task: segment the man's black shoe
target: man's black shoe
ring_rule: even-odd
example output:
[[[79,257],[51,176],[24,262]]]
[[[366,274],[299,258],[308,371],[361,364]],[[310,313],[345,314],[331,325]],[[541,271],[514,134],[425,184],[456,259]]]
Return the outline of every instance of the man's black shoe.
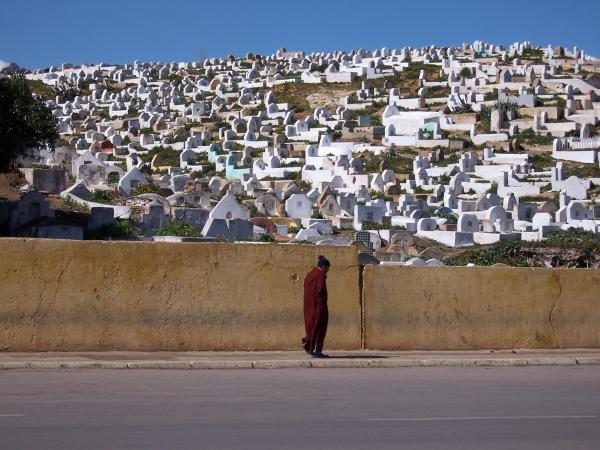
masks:
[[[313,352],[312,355],[315,358],[329,358],[329,355],[325,354],[321,352]]]
[[[302,347],[306,353],[311,354],[312,354],[309,349],[309,345],[305,338],[302,338],[301,343],[302,341]]]

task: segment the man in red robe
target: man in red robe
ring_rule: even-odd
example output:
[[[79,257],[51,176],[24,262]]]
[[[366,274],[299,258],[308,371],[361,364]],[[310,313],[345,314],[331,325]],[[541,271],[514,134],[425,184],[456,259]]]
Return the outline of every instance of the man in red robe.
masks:
[[[330,263],[324,256],[318,256],[317,265],[306,276],[304,282],[304,316],[306,335],[302,340],[305,351],[316,358],[325,358],[329,356],[322,353],[323,346],[328,324],[328,317],[326,275],[330,267]]]

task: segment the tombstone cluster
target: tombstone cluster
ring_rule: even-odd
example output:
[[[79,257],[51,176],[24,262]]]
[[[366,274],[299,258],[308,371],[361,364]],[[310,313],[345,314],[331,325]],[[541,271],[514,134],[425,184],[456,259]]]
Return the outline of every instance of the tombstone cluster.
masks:
[[[165,239],[169,225],[185,223],[196,239],[277,241],[337,245],[354,244],[388,262],[404,263],[404,248],[419,237],[453,248],[511,240],[540,241],[553,231],[575,227],[598,233],[600,222],[600,205],[596,205],[600,182],[598,120],[600,116],[600,61],[576,48],[536,47],[525,41],[505,47],[478,41],[463,46],[340,51],[325,53],[280,50],[269,56],[251,54],[184,63],[135,62],[123,65],[63,65],[26,74],[28,81],[53,88],[53,96],[45,100],[56,116],[61,139],[58,148],[43,150],[38,159],[23,162],[28,193],[10,205],[5,222],[13,235],[82,238],[86,232],[128,221],[142,238]],[[56,223],[56,214],[39,191],[58,194],[64,203],[90,210],[87,224]],[[409,264],[439,264],[439,260],[412,259]],[[392,243],[399,251],[380,252]]]

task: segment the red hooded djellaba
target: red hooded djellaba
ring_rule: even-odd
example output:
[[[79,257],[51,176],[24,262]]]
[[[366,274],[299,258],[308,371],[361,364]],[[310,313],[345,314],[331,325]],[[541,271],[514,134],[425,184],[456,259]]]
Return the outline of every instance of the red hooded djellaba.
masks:
[[[306,276],[304,282],[304,313],[306,337],[302,340],[305,351],[313,356],[326,357],[322,352],[324,342],[327,331],[328,321],[328,297],[326,281],[327,279],[327,272],[330,266],[329,260],[320,255],[317,265]]]

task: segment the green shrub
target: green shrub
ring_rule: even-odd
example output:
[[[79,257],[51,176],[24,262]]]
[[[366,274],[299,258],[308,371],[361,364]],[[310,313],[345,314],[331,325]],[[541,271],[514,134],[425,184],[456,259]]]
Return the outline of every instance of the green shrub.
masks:
[[[161,188],[157,185],[151,182],[152,183],[142,184],[138,184],[135,188],[131,190],[130,195],[131,196],[137,196],[143,194],[150,193],[161,194]]]
[[[435,215],[440,218],[444,218],[447,220],[446,224],[457,224],[458,219],[456,215],[452,213],[446,212],[440,212]]]
[[[406,228],[402,226],[396,225],[381,224],[371,221],[366,220],[362,222],[362,229],[363,231],[374,230],[405,230]]]
[[[84,235],[84,239],[89,240],[125,239],[133,237],[140,236],[140,231],[131,220],[118,220],[109,225],[105,225],[95,230],[87,230]]]
[[[445,86],[432,86],[427,88],[426,93],[426,97],[429,98],[435,98],[446,97],[451,94],[451,90],[449,87]]]
[[[492,92],[488,93],[485,94],[485,101],[489,101],[498,100],[498,90],[496,89],[495,88]]]
[[[460,157],[457,153],[453,153],[455,154],[448,155],[442,160],[436,162],[434,166],[441,167],[446,167],[451,164],[456,164],[460,161]]]
[[[470,249],[456,256],[444,259],[443,262],[448,265],[455,266],[463,266],[472,263],[478,266],[490,266],[499,263],[505,264],[510,266],[525,267],[530,266],[527,256],[521,252],[521,246],[519,242],[511,241],[500,241],[485,249],[477,249],[479,248]]]
[[[393,198],[390,196],[386,196],[383,192],[379,192],[374,190],[369,190],[369,197],[372,199],[382,199],[386,201],[393,201]]]
[[[164,166],[180,166],[180,153],[182,152],[176,150],[169,146],[157,146],[148,151],[146,154],[140,154],[140,158],[145,162],[151,162],[155,155],[159,155],[160,161],[159,165]]]
[[[532,168],[536,171],[542,171],[547,168],[555,166],[556,160],[549,154],[539,154],[529,155],[529,161]]]
[[[444,174],[438,178],[438,182],[441,184],[447,185],[450,183],[451,179],[450,175]]]
[[[66,211],[75,212],[86,213],[90,213],[90,208],[86,205],[82,203],[78,202],[74,200],[69,197],[61,198],[61,208]]]
[[[112,204],[113,202],[113,197],[110,192],[99,190],[92,192],[91,196],[90,201],[98,203],[108,204]]]
[[[574,248],[592,252],[600,252],[600,235],[594,233],[590,231],[579,228],[568,228],[570,229],[558,231],[548,234],[545,240],[536,244],[543,246],[565,248]]]
[[[107,109],[103,109],[101,108],[96,110],[96,116],[103,119],[109,119],[109,113]]]
[[[113,172],[114,173],[110,173],[107,177],[107,182],[110,183],[118,183],[119,181],[119,176],[118,174]]]
[[[498,101],[494,104],[496,109],[501,109],[505,111],[517,111],[518,109],[518,104],[515,102],[508,100],[504,100],[506,101]]]
[[[491,187],[487,191],[487,193],[490,193],[497,194],[498,190],[498,184],[496,183],[492,183]]]
[[[533,145],[549,145],[553,143],[554,137],[549,134],[543,135],[536,133],[533,129],[529,128],[524,130],[516,135],[516,138],[520,141]]]
[[[257,207],[255,205],[251,205],[250,210],[250,216],[253,217],[267,217],[267,215],[259,211]]]
[[[183,221],[179,220],[175,220],[159,229],[156,233],[157,236],[167,236],[190,237],[199,237],[201,236],[199,232],[189,224]]]
[[[539,48],[528,48],[523,51],[523,52],[521,56],[522,59],[528,59],[540,65],[543,61],[544,52],[543,49]]]
[[[463,67],[459,73],[460,76],[464,78],[467,78],[472,76],[472,74],[471,70],[467,67]]]
[[[465,265],[469,263],[473,263],[479,266],[488,266],[499,263],[511,266],[526,267],[534,267],[543,265],[538,255],[540,249],[556,248],[576,250],[588,255],[600,254],[600,235],[578,228],[571,228],[566,230],[562,230],[549,234],[544,241],[536,242],[514,241],[500,241],[486,248],[472,248],[456,256],[444,259],[446,265]]]
[[[272,235],[268,234],[265,233],[265,234],[260,235],[260,237],[256,239],[256,241],[261,242],[266,242],[273,243],[277,242],[275,238]]]
[[[480,128],[482,129],[483,133],[490,133],[491,131],[491,122],[490,118],[484,117],[483,116],[480,120]]]
[[[471,103],[466,103],[461,100],[459,104],[452,110],[452,113],[458,114],[465,113],[469,113],[473,112],[473,108]]]
[[[310,182],[305,180],[299,179],[294,181],[296,182],[295,183],[298,188],[304,191],[312,189],[312,186]]]

